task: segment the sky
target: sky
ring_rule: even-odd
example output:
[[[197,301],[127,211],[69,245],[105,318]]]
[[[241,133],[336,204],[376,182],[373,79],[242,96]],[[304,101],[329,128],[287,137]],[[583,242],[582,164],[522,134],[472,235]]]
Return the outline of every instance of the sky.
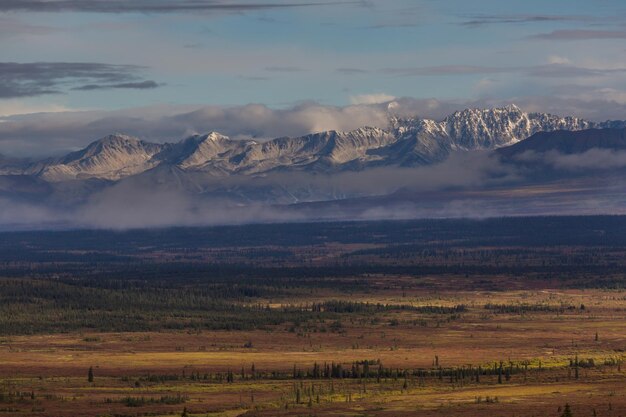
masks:
[[[360,124],[382,124],[381,111],[394,99],[401,110],[423,117],[443,118],[448,112],[466,107],[487,107],[514,103],[529,111],[543,111],[597,120],[626,119],[626,3],[621,0],[530,0],[520,1],[472,0],[358,0],[354,1],[294,0],[133,0],[0,0],[0,154],[20,156],[48,154],[77,148],[107,133],[122,132],[157,141],[174,141],[199,130],[226,130],[226,134],[259,137],[303,134],[331,128],[348,129]]]

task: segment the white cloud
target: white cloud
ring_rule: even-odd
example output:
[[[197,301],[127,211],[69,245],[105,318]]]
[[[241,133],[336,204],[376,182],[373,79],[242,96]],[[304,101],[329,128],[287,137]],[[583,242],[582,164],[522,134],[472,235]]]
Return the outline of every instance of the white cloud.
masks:
[[[5,100],[0,102],[0,117],[8,117],[12,116],[46,112],[47,113],[51,113],[64,112],[76,110],[61,104],[33,104],[20,100]]]
[[[386,103],[395,100],[396,98],[395,96],[383,93],[375,93],[373,94],[365,94],[353,96],[350,97],[350,101],[352,105],[369,104],[375,104]]]
[[[470,107],[477,108],[495,107],[515,103],[528,112],[547,112],[559,115],[581,117],[597,121],[609,119],[626,120],[626,99],[622,90],[575,87],[567,85],[563,91],[545,90],[550,96],[531,96],[511,97],[507,100],[490,98],[488,93],[478,101],[399,98],[390,103],[357,104],[341,107],[309,102],[286,108],[277,109],[258,104],[229,107],[218,106],[164,105],[116,110],[67,111],[62,105],[41,106],[9,101],[0,106],[0,114],[17,114],[13,116],[0,116],[0,150],[4,155],[37,157],[63,153],[80,148],[97,139],[116,132],[128,134],[153,142],[174,142],[192,134],[216,131],[234,138],[255,138],[259,140],[284,136],[298,136],[326,130],[347,131],[365,126],[387,128],[389,112],[406,117],[419,117],[440,120],[455,111]],[[44,113],[25,114],[40,111],[48,111]]]
[[[572,63],[568,58],[556,55],[552,55],[548,57],[548,64],[554,64],[561,65],[570,64]]]

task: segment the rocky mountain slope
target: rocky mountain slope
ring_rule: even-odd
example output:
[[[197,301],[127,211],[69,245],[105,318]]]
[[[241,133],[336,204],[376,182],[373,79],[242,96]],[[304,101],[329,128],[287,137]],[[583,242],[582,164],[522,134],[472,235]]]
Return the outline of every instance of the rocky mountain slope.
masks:
[[[48,181],[54,182],[73,179],[99,178],[117,180],[145,171],[155,166],[157,162],[153,157],[162,150],[162,145],[145,142],[126,135],[111,135],[92,143],[82,150],[71,153],[63,157],[45,160],[31,165],[26,169],[26,173],[40,177]]]
[[[420,119],[392,119],[392,124],[399,135],[407,134],[417,134],[447,138],[454,150],[476,150],[493,149],[514,144],[538,132],[544,131],[565,130],[570,131],[588,129],[596,126],[598,124],[573,117],[563,117],[542,113],[526,113],[513,104],[502,108],[484,109],[467,109],[453,113],[440,122]]]
[[[121,135],[111,135],[66,156],[36,162],[0,157],[0,228],[17,225],[57,227],[142,227],[160,225],[241,223],[264,221],[338,220],[406,218],[568,214],[626,214],[626,127],[623,122],[594,123],[545,115],[521,114],[511,108],[459,112],[440,122],[414,119],[392,119],[388,129],[363,128],[350,132],[323,132],[296,138],[279,138],[264,142],[231,139],[216,133],[192,136],[176,143],[154,144]],[[527,133],[545,128],[525,139]]]
[[[262,142],[251,140],[234,140],[215,132],[204,135],[195,135],[176,143],[154,144],[124,135],[111,135],[92,143],[83,149],[60,158],[52,158],[23,166],[15,163],[0,163],[0,175],[32,175],[52,183],[72,180],[97,179],[116,181],[160,167],[174,168],[178,171],[203,173],[212,176],[227,176],[232,174],[257,175],[280,171],[300,171],[328,173],[346,171],[357,171],[372,167],[391,166],[401,167],[427,165],[445,160],[452,152],[462,151],[491,150],[517,143],[536,133],[560,130],[573,131],[594,128],[626,126],[626,122],[595,123],[572,117],[561,117],[540,113],[526,113],[512,104],[503,108],[485,109],[468,109],[454,113],[439,122],[427,119],[390,117],[388,129],[365,127],[348,132],[327,131],[294,138],[284,137]]]

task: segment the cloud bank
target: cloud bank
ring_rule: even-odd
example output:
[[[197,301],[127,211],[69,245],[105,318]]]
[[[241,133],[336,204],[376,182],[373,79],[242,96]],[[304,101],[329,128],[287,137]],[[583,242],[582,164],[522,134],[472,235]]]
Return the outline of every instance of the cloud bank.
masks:
[[[591,88],[570,90],[564,97],[552,96],[526,96],[503,100],[487,98],[473,101],[400,98],[387,102],[378,103],[388,97],[384,95],[363,95],[355,101],[374,104],[353,104],[345,106],[332,106],[311,102],[307,102],[284,108],[273,108],[260,104],[226,107],[222,106],[164,105],[108,111],[64,111],[6,116],[0,116],[0,153],[11,156],[24,157],[38,157],[61,154],[82,148],[93,141],[113,133],[124,133],[154,142],[175,142],[190,135],[216,131],[234,138],[254,138],[261,140],[285,136],[295,137],[311,133],[330,130],[347,131],[366,126],[387,128],[389,112],[404,117],[419,117],[440,120],[453,112],[467,108],[487,108],[515,103],[527,112],[546,112],[558,115],[582,117],[592,121],[617,120],[626,119],[626,95],[617,91],[602,89],[598,90]]]
[[[158,86],[156,82],[149,80],[141,80],[139,73],[146,68],[130,65],[119,65],[96,63],[46,62],[24,63],[0,62],[0,99],[38,96],[52,94],[61,94],[68,87],[75,90],[107,89],[112,88],[139,89],[154,88]]]
[[[473,152],[452,154],[449,159],[437,164],[412,168],[384,167],[358,172],[346,172],[331,174],[315,174],[304,172],[277,172],[254,178],[243,176],[213,177],[195,173],[154,178],[151,174],[132,177],[111,185],[102,184],[82,185],[77,183],[57,184],[52,192],[29,183],[22,193],[10,198],[6,188],[0,191],[0,229],[68,227],[116,229],[330,220],[359,220],[404,219],[430,217],[488,217],[492,216],[564,214],[621,214],[626,212],[623,171],[626,167],[626,152],[610,152],[600,149],[592,149],[581,154],[567,155],[554,152],[523,155],[523,161],[539,163],[531,167],[506,163],[491,152]],[[537,173],[540,166],[559,170],[564,176],[550,176],[548,181],[538,180]],[[571,175],[594,171],[603,175]]]
[[[454,154],[450,159],[436,165],[412,168],[387,167],[358,172],[348,172],[332,174],[313,174],[305,172],[273,173],[255,178],[244,176],[214,177],[190,173],[188,178],[160,178],[156,180],[151,175],[138,175],[111,185],[103,185],[68,204],[68,201],[84,192],[77,183],[60,184],[45,197],[46,191],[28,187],[14,198],[0,197],[0,228],[43,227],[77,227],[123,229],[153,227],[306,221],[311,220],[396,218],[411,218],[425,213],[413,201],[391,200],[372,205],[360,203],[336,206],[334,202],[325,203],[326,200],[390,195],[399,192],[409,195],[454,191],[499,185],[515,180],[515,173],[508,167],[503,166],[498,159],[485,152]],[[327,205],[319,209],[315,208],[316,201]],[[301,203],[310,202],[314,205],[291,205],[296,202]]]

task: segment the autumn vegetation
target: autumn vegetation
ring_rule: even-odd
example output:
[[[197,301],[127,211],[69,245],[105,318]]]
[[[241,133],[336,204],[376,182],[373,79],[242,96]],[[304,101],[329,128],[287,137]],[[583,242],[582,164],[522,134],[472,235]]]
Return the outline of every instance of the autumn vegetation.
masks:
[[[626,217],[539,218],[274,225],[116,232],[98,231],[21,232],[3,233],[0,242],[0,416],[324,416],[469,416],[489,414],[500,416],[626,416],[625,390],[626,328]]]

